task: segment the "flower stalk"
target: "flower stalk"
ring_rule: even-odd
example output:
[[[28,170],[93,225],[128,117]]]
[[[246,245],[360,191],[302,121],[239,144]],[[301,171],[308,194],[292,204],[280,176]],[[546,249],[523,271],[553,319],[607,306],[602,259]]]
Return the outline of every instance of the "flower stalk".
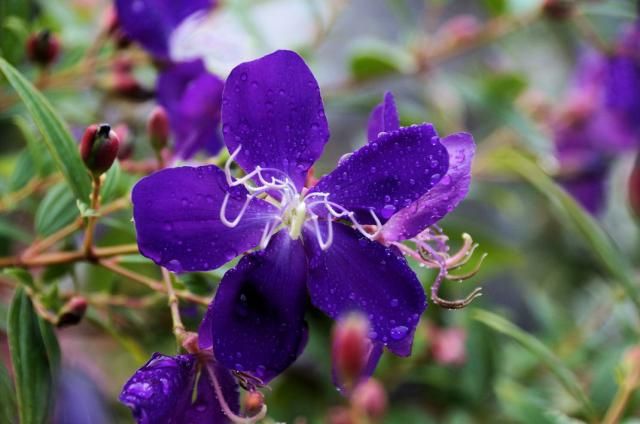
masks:
[[[87,258],[93,258],[93,248],[95,228],[98,216],[94,215],[88,217],[82,251]],[[94,176],[92,184],[91,204],[91,208],[94,212],[98,210],[100,206],[100,190],[104,176]]]

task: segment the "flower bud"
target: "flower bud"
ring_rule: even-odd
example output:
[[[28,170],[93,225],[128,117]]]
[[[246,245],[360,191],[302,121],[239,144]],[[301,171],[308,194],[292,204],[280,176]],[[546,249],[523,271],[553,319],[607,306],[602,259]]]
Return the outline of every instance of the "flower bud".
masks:
[[[368,320],[360,314],[351,314],[338,321],[334,328],[332,339],[332,356],[335,375],[339,382],[349,389],[353,387],[361,377],[367,364],[372,345],[368,336],[370,329]]]
[[[27,40],[27,56],[30,61],[44,67],[51,65],[58,57],[60,49],[60,45],[58,39],[48,30],[43,30],[38,33],[30,35]]]
[[[545,16],[551,19],[556,20],[563,20],[569,18],[572,14],[574,10],[574,0],[544,0],[542,10]]]
[[[349,409],[345,407],[335,407],[330,410],[327,416],[326,420],[327,424],[358,424],[353,418],[351,413]]]
[[[636,217],[640,219],[640,154],[638,154],[629,179],[628,188],[628,194],[630,207]]]
[[[87,303],[86,299],[80,296],[74,296],[62,307],[58,315],[57,326],[61,328],[77,324],[81,321],[85,314],[87,307]]]
[[[151,144],[154,150],[159,151],[166,147],[168,143],[169,133],[169,120],[165,109],[161,106],[156,106],[150,114],[147,124],[147,130]]]
[[[451,329],[434,329],[432,333],[432,353],[435,361],[442,365],[463,365],[466,359],[466,334],[464,330],[460,328],[453,328]]]
[[[94,177],[98,177],[109,169],[117,157],[119,145],[119,141],[118,137],[108,124],[95,124],[88,127],[85,131],[80,144],[80,153],[85,165]]]
[[[119,140],[119,147],[117,156],[119,160],[125,160],[129,158],[133,153],[134,145],[131,141],[129,136],[130,132],[129,127],[125,124],[119,124],[113,128]]]
[[[386,411],[387,407],[387,396],[383,384],[372,378],[364,382],[363,382],[356,387],[351,398],[352,403],[355,408],[365,414],[367,418],[376,420],[382,418]]]
[[[246,396],[244,400],[244,407],[247,415],[249,416],[254,415],[258,413],[262,410],[264,403],[264,397],[262,393],[258,391],[250,391]]]

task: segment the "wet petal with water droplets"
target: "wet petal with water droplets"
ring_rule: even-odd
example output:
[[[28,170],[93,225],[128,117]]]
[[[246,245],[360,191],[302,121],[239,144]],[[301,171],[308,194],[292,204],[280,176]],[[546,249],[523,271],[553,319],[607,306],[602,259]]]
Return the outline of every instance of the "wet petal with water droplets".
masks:
[[[175,142],[174,149],[177,156],[183,159],[188,159],[201,150],[206,150],[212,154],[218,153],[222,145],[219,135],[220,112],[223,86],[223,81],[216,76],[208,72],[201,60],[180,63],[169,66],[160,73],[157,84],[157,91],[158,101],[167,111]]]
[[[196,356],[190,354],[174,356],[168,356],[155,352],[151,359],[133,375],[125,385],[119,397],[120,401],[130,408],[138,424],[172,423],[191,423],[196,424],[229,422],[221,409],[208,371],[203,367],[210,367],[214,371],[227,405],[236,414],[239,410],[239,399],[238,386],[229,371],[209,360],[203,358],[200,365]],[[193,397],[196,381],[198,382],[195,400]],[[196,377],[200,370],[200,378]]]
[[[449,161],[447,151],[441,143],[432,124],[422,124],[383,134],[374,141],[361,148],[339,164],[336,169],[321,179],[311,191],[330,193],[329,200],[347,209],[355,212],[361,223],[373,223],[369,210],[372,209],[383,222],[399,210],[415,201],[437,183],[447,171]]]
[[[395,213],[383,227],[382,234],[385,240],[390,241],[406,240],[418,234],[428,227],[441,219],[455,208],[464,198],[468,192],[471,180],[471,166],[475,151],[475,144],[472,136],[467,133],[455,133],[440,140],[449,153],[449,169],[443,178],[432,188],[415,202]]]
[[[319,157],[329,136],[328,126],[317,81],[301,57],[294,52],[281,50],[253,61],[241,64],[235,68],[228,77],[224,88],[222,114],[224,142],[232,153],[242,144],[241,150],[236,160],[248,173],[258,166],[274,168],[285,172],[300,190],[303,186],[307,172]],[[281,178],[277,173],[272,175]]]
[[[196,12],[209,9],[215,5],[216,0],[187,0],[183,1],[165,0],[116,0],[115,5],[119,22],[127,36],[139,43],[148,51],[158,58],[167,58],[169,54],[169,39],[172,32],[183,20]]]
[[[382,132],[387,132],[394,131],[400,128],[399,118],[392,92],[386,92],[383,101],[376,106],[371,112],[368,123],[368,139],[370,142],[377,139],[378,135]]]
[[[223,199],[227,192],[231,193],[226,215],[230,219],[236,217],[245,202],[247,191],[242,187],[229,188],[223,171],[214,165],[198,167],[181,167],[162,170],[140,180],[135,186],[132,193],[133,212],[140,252],[158,264],[174,272],[204,271],[214,269],[259,244],[263,227],[277,212],[275,207],[259,199],[252,200],[239,224],[233,228],[226,227],[220,220],[220,210]]]
[[[308,287],[312,303],[318,308],[331,317],[336,318],[353,311],[362,312],[369,320],[372,329],[370,337],[375,343],[381,343],[398,355],[406,356],[410,354],[414,332],[420,316],[426,307],[425,293],[420,283],[402,255],[395,250],[361,236],[357,231],[339,223],[334,223],[334,233],[333,242],[328,250],[323,250],[319,247],[314,234],[308,231],[304,232],[306,250],[309,257],[309,276]]]
[[[273,237],[266,249],[243,257],[236,267],[226,273],[221,282],[211,308],[207,311],[212,329],[213,350],[219,362],[228,368],[248,372],[266,382],[285,370],[299,356],[306,341],[307,334],[304,317],[307,301],[306,285],[307,269],[305,253],[300,240],[291,240],[286,231],[281,231]]]

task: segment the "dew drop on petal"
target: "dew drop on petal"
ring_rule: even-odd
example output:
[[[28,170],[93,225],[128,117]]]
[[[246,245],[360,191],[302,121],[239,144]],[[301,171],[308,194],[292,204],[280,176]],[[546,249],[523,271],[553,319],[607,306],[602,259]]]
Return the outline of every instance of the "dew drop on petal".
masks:
[[[409,329],[405,326],[399,326],[392,328],[390,334],[393,340],[400,340],[404,338],[407,334]]]

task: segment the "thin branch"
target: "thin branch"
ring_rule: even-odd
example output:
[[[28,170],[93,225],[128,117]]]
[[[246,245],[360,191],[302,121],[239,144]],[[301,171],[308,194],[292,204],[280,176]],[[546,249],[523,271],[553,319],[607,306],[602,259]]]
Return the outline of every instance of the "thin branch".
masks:
[[[161,267],[162,274],[168,297],[168,306],[170,308],[173,326],[173,330],[178,346],[181,346],[185,336],[186,330],[182,322],[179,309],[179,301],[174,289],[171,276],[167,268]]]

